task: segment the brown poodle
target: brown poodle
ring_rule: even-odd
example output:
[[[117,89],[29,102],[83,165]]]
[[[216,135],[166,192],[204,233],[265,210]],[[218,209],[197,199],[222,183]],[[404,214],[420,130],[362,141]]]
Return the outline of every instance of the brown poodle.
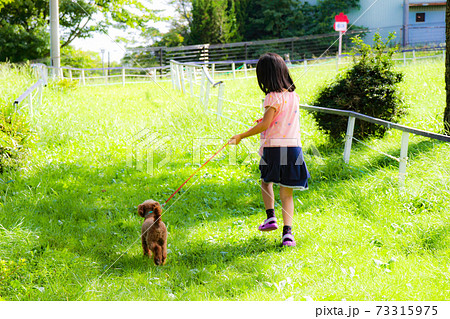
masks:
[[[142,228],[141,233],[142,245],[144,256],[148,256],[149,258],[153,255],[154,261],[156,265],[160,265],[164,264],[167,256],[167,229],[164,223],[161,219],[162,208],[158,202],[151,200],[147,200],[138,206],[138,213],[140,216],[145,218]]]

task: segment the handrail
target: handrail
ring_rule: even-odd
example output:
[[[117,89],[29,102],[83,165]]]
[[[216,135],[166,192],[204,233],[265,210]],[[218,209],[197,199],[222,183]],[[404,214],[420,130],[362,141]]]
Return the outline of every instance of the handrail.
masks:
[[[306,110],[311,111],[316,111],[324,113],[346,116],[351,116],[362,120],[368,122],[384,126],[388,128],[388,129],[393,128],[401,131],[439,140],[446,142],[450,142],[450,136],[440,134],[426,131],[406,126],[380,119],[376,118],[363,114],[357,112],[344,110],[321,107],[306,105],[301,104],[300,107]]]
[[[116,67],[96,68],[79,68],[67,66],[62,66],[58,68],[61,69],[63,69],[81,71],[87,71],[108,70],[120,70],[124,69],[129,70],[151,70],[158,69],[156,70],[166,69],[170,67],[168,66],[158,66],[145,68],[137,67]],[[45,66],[48,68],[54,69],[58,69],[56,66]]]
[[[30,94],[38,87],[41,85],[44,85],[45,83],[43,79],[40,79],[30,87],[23,93],[13,102],[16,107],[19,104]]]

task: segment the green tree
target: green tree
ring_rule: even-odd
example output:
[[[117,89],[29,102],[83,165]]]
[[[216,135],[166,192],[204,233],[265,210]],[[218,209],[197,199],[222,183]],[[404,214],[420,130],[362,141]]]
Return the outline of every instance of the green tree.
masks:
[[[0,9],[1,9],[7,4],[13,2],[13,0],[0,0]]]
[[[300,36],[304,34],[303,26],[305,22],[303,14],[300,9],[300,2],[293,0],[280,0],[276,1],[268,0],[262,0],[258,1],[251,1],[248,5],[247,9],[248,17],[245,26],[244,36],[245,40],[264,39],[283,38],[287,37]]]
[[[74,67],[77,68],[97,68],[102,66],[101,58],[98,52],[86,51],[78,50],[71,46],[65,46],[61,51],[61,65]]]
[[[76,38],[83,38],[90,37],[95,32],[106,32],[109,27],[125,28],[129,27],[142,30],[146,28],[146,23],[152,20],[158,20],[154,10],[147,8],[144,0],[99,0],[95,1],[87,0],[59,0],[61,34],[62,38],[61,47],[67,46]],[[49,54],[48,35],[47,29],[49,22],[49,0],[17,0],[5,4],[5,0],[1,0],[0,13],[0,61],[9,60],[13,62],[18,62],[28,59],[37,59]],[[94,17],[102,17],[99,21],[94,21]]]
[[[209,43],[213,44],[218,43],[226,43],[234,36],[235,30],[235,18],[233,1],[221,0],[192,0],[192,22],[188,44],[194,44]]]

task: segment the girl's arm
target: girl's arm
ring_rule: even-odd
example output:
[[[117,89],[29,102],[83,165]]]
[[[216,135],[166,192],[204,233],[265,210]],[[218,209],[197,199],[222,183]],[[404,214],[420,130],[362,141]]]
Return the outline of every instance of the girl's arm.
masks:
[[[245,132],[234,136],[229,140],[229,144],[232,145],[238,145],[241,140],[241,139],[249,137],[262,132],[266,130],[269,127],[273,120],[276,111],[274,107],[267,107],[264,114],[262,121],[256,125]]]

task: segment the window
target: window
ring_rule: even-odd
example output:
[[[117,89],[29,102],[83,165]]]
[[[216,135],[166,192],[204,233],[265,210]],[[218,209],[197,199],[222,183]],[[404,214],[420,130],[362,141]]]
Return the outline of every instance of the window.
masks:
[[[416,22],[425,22],[425,13],[416,13]]]

